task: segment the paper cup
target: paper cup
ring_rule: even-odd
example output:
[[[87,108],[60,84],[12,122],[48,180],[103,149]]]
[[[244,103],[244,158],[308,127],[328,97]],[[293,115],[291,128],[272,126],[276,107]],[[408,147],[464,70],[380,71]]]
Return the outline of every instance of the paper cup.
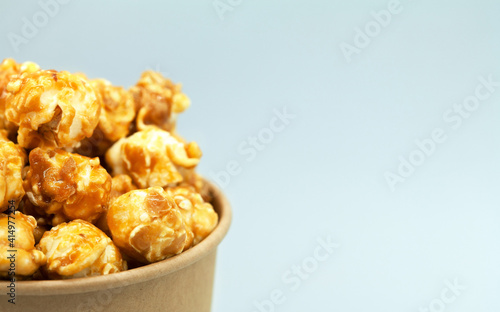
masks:
[[[150,312],[157,311],[188,312],[203,312],[211,310],[212,291],[213,287],[216,253],[217,247],[226,235],[231,223],[231,208],[223,193],[209,182],[210,190],[214,198],[212,203],[219,216],[219,223],[213,232],[196,246],[178,255],[163,261],[122,272],[108,275],[67,280],[15,281],[15,304],[9,303],[10,296],[8,296],[10,281],[0,281],[0,311],[45,312],[105,312],[110,311],[129,312]]]

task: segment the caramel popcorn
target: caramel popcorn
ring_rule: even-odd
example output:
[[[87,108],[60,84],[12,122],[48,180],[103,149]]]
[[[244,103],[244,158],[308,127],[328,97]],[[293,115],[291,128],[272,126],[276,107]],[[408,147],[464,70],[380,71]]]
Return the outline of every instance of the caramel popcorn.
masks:
[[[120,174],[112,178],[112,184],[110,196],[110,203],[114,202],[117,198],[124,194],[136,189],[138,188],[134,185],[130,176],[124,174]]]
[[[34,218],[23,214],[17,211],[14,215],[7,215],[0,212],[0,277],[9,279],[13,276],[8,272],[11,267],[11,259],[14,259],[15,266],[13,266],[15,276],[21,278],[30,276],[36,272],[40,267],[46,263],[46,255],[40,251],[35,249],[35,240],[33,235],[33,231],[36,226],[36,222]]]
[[[105,275],[122,271],[127,270],[127,263],[123,260],[120,252],[108,236],[92,224],[82,220],[75,220],[68,223],[62,223],[48,231],[44,234],[37,247],[41,251],[47,256],[47,263],[42,268],[43,273],[51,279],[64,279],[84,277],[99,275]]]
[[[23,187],[22,171],[27,161],[27,157],[24,150],[12,142],[8,140],[5,136],[0,134],[0,213],[8,209],[8,201],[13,200],[17,206],[25,193]]]
[[[27,172],[24,184],[24,188],[29,201],[35,206],[35,210],[42,216],[49,216],[53,214],[52,225],[71,220],[80,219],[90,222],[95,222],[105,210],[108,203],[111,186],[111,178],[105,169],[101,166],[98,158],[91,159],[77,154],[73,154],[59,149],[46,151],[36,147],[29,155],[30,166]]]
[[[134,96],[135,102],[138,108],[138,112],[136,122],[136,126],[138,130],[143,130],[149,126],[154,125],[166,131],[171,131],[175,129],[177,115],[187,109],[190,105],[190,101],[188,97],[181,92],[182,85],[173,83],[168,79],[164,78],[160,73],[152,71],[145,71],[135,86],[130,89]]]
[[[135,116],[135,105],[133,97],[131,93],[121,87],[113,86],[109,81],[102,79],[95,79],[89,81],[96,92],[98,100],[102,103],[101,112],[98,125],[91,138],[85,139],[77,150],[80,154],[88,156],[102,156],[111,145],[118,140],[128,135],[130,126]]]
[[[202,154],[196,142],[186,142],[176,131],[176,117],[190,106],[190,100],[181,90],[181,86],[153,71],[144,72],[136,85],[127,90],[113,85],[105,79],[88,79],[85,74],[51,70],[42,70],[34,63],[28,62],[20,64],[11,59],[5,59],[0,65],[0,278],[12,278],[11,250],[16,250],[15,273],[17,279],[67,279],[109,274],[126,270],[128,266],[122,255],[134,265],[153,263],[172,257],[198,244],[212,232],[218,223],[218,216],[210,203],[212,195],[206,183],[195,171]]]
[[[40,70],[32,73],[24,73],[11,79],[6,88],[5,111],[5,118],[19,127],[17,139],[20,145],[26,148],[31,149],[36,147],[51,148],[73,147],[78,145],[81,140],[92,135],[99,121],[101,102],[97,100],[94,90],[86,80],[79,76],[71,74],[65,71],[58,72],[53,70]]]
[[[198,145],[194,142],[187,144],[181,142],[168,132],[157,128],[151,127],[145,130],[140,131],[127,138],[121,139],[110,148],[106,154],[106,162],[112,169],[114,175],[123,174],[127,174],[131,176],[135,184],[140,188],[145,188],[155,186],[162,186],[174,185],[184,181],[184,177],[188,177],[193,174],[194,168],[198,163],[202,155]]]
[[[17,131],[17,127],[6,120],[4,116],[5,108],[5,100],[7,93],[3,91],[6,89],[7,85],[12,78],[17,75],[21,75],[23,73],[31,73],[39,70],[40,69],[38,65],[34,63],[30,62],[26,62],[22,64],[17,63],[12,59],[8,58],[3,60],[0,64],[0,129],[9,129],[9,132],[15,133]]]
[[[131,191],[121,196],[112,203],[108,212],[108,224],[114,242],[122,251],[132,258],[143,263],[157,262],[180,253],[187,247],[188,240],[187,230],[181,213],[176,204],[161,187],[154,187],[146,189]]]
[[[190,186],[182,186],[180,187],[166,188],[165,190],[169,197],[173,199],[179,208],[184,218],[185,223],[192,237],[192,246],[196,245],[210,234],[216,226],[218,222],[218,216],[210,203],[205,202],[200,194],[196,192],[194,188]]]
[[[138,189],[133,183],[131,179],[128,175],[121,174],[116,176],[112,178],[110,196],[109,200],[109,204],[112,204],[117,198],[126,193],[133,190]],[[99,229],[100,229],[108,235],[110,235],[109,228],[107,224],[107,209],[106,209],[96,224]]]

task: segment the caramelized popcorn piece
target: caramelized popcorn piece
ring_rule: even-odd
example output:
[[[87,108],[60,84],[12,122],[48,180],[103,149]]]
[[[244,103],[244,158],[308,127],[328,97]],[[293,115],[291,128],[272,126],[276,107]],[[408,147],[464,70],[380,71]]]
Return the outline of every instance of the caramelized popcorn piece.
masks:
[[[8,274],[11,267],[11,259],[14,254],[15,263],[14,275],[21,278],[33,275],[40,267],[46,263],[46,256],[42,252],[35,249],[35,241],[33,233],[37,223],[33,217],[25,215],[20,212],[16,211],[14,215],[7,215],[0,212],[0,278],[12,278],[12,273]],[[15,249],[15,252],[10,251]]]
[[[17,75],[21,75],[23,73],[31,73],[40,70],[39,66],[37,64],[30,62],[26,62],[22,64],[18,64],[12,59],[8,58],[3,60],[0,64],[0,129],[9,129],[9,133],[14,135],[18,128],[13,124],[9,123],[4,117],[5,109],[5,100],[7,93],[3,91],[6,89],[8,82]]]
[[[30,165],[24,182],[24,189],[29,200],[35,207],[34,208],[39,215],[44,216],[54,215],[51,222],[53,226],[69,220],[81,219],[92,223],[96,221],[106,209],[108,203],[111,186],[111,178],[105,169],[101,166],[98,158],[89,158],[57,149],[46,151],[37,148],[32,150],[29,156]]]
[[[17,206],[25,193],[23,187],[22,171],[26,163],[27,159],[25,151],[2,135],[0,135],[0,212],[7,210],[9,205],[8,200],[15,200],[15,206]]]
[[[135,104],[132,95],[126,90],[121,87],[113,86],[109,81],[102,79],[95,79],[90,81],[92,86],[96,92],[102,103],[102,108],[98,126],[107,139],[114,142],[128,135],[130,125],[135,116]]]
[[[127,175],[122,174],[116,176],[112,178],[110,196],[109,200],[109,204],[112,204],[117,198],[126,193],[133,190],[138,189],[132,182],[131,178]],[[96,224],[99,229],[100,229],[108,235],[110,235],[109,228],[107,224],[107,208]]]
[[[42,70],[31,73],[24,73],[12,79],[6,87],[7,95],[5,101],[5,118],[19,127],[17,139],[20,145],[29,149],[37,147],[47,148],[64,147],[76,147],[83,138],[91,136],[99,121],[101,102],[97,100],[95,92],[89,83],[81,77],[64,71],[59,72],[52,70]]]
[[[130,176],[124,174],[120,174],[112,178],[112,183],[110,197],[110,204],[116,200],[119,197],[124,194],[136,189],[138,188],[134,185]]]
[[[75,220],[68,223],[64,223],[60,224],[44,234],[37,247],[40,250],[46,255],[47,259],[46,265],[42,267],[43,273],[51,279],[64,279],[84,277],[99,275],[105,275],[122,271],[127,270],[127,263],[123,260],[119,250],[113,243],[111,239],[100,230],[92,224],[82,220]]]
[[[210,203],[205,202],[200,194],[196,192],[194,188],[190,186],[180,186],[182,187],[165,188],[166,191],[169,197],[173,198],[183,215],[187,227],[190,231],[193,238],[192,243],[193,246],[199,243],[211,233],[217,225],[218,221],[218,216]]]
[[[118,140],[128,135],[131,124],[135,116],[135,105],[133,97],[131,93],[121,87],[113,86],[109,81],[102,79],[94,79],[89,82],[96,92],[97,98],[102,104],[101,112],[98,125],[91,138],[85,139],[77,150],[78,153],[88,156],[102,156],[111,145]]]
[[[108,212],[108,224],[115,244],[126,254],[135,260],[144,263],[157,262],[180,253],[187,247],[188,239],[186,228],[182,215],[176,204],[161,187],[154,187],[146,189],[131,191],[121,196],[112,203]]]
[[[136,122],[136,126],[138,130],[143,130],[149,126],[154,125],[166,131],[171,131],[175,129],[175,124],[177,115],[187,109],[190,104],[189,98],[181,92],[182,85],[173,83],[168,79],[164,78],[160,73],[152,71],[145,71],[135,86],[129,89],[134,96],[135,102],[138,108],[138,112]]]
[[[140,131],[127,138],[123,138],[117,142],[110,148],[106,154],[106,162],[112,169],[114,175],[123,174],[127,174],[131,176],[135,184],[140,188],[145,188],[155,186],[160,186],[162,187],[170,185],[174,186],[187,178],[191,179],[194,173],[194,168],[198,163],[202,154],[197,144],[193,142],[186,144],[178,140],[168,132],[157,128],[151,127],[145,130]]]

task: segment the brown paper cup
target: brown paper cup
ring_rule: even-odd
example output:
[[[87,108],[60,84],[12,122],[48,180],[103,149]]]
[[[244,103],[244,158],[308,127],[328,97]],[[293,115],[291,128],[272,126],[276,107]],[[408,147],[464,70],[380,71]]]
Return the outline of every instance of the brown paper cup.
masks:
[[[67,280],[33,281],[16,281],[15,288],[15,304],[9,303],[10,296],[8,296],[10,282],[0,280],[0,311],[45,312],[105,312],[110,311],[129,312],[151,312],[155,311],[190,312],[203,312],[211,310],[211,304],[214,275],[216,252],[217,247],[228,231],[231,221],[231,208],[226,198],[213,184],[209,184],[214,198],[212,203],[219,216],[219,223],[215,230],[204,240],[194,247],[172,258],[156,263],[122,272],[109,275]]]

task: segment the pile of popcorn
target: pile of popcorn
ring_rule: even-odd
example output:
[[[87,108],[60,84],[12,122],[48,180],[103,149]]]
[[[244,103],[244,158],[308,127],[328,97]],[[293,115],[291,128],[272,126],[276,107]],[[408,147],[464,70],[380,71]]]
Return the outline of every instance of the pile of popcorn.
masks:
[[[152,71],[144,72],[137,83],[128,90],[114,85],[103,79],[88,79],[84,74],[40,69],[37,64],[29,62],[19,64],[11,59],[5,59],[0,65],[0,278],[35,279],[65,279],[108,274],[123,271],[128,268],[160,261],[181,253],[202,241],[217,225],[218,217],[210,203],[210,195],[202,178],[194,171],[203,153],[195,142],[187,142],[175,132],[177,115],[189,107],[191,101],[181,91],[181,86]]]

